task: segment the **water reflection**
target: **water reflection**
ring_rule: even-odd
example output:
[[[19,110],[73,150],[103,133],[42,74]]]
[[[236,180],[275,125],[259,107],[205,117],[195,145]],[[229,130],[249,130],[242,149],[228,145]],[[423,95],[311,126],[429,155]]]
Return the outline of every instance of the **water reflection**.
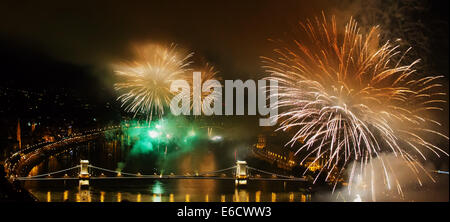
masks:
[[[30,191],[34,194],[41,200],[43,199],[47,202],[69,201],[84,202],[120,202],[125,201],[146,202],[148,201],[157,202],[225,202],[229,201],[236,202],[274,202],[287,201],[292,202],[299,201],[304,202],[311,201],[311,196],[296,192],[282,193],[277,193],[273,192],[264,196],[260,190],[253,193],[246,190],[242,190],[236,189],[233,194],[218,194],[216,195],[206,194],[202,196],[188,193],[178,196],[172,193],[166,195],[162,194],[120,192],[108,191],[79,190],[71,196],[71,191],[67,190],[61,192],[53,191],[44,192],[46,193]]]
[[[160,194],[164,193],[164,191],[163,184],[159,181],[155,181],[155,183],[153,185],[151,189],[153,194]]]
[[[139,193],[138,193],[136,198],[136,202],[141,202],[141,197],[143,196]]]
[[[257,191],[255,194],[255,202],[260,202],[261,200],[261,191]]]
[[[47,193],[47,202],[51,202],[51,193],[49,190]]]
[[[78,198],[77,197],[77,202],[91,202],[92,198],[91,196],[91,192],[88,190],[87,190],[83,189],[85,190],[80,190],[77,196]]]
[[[63,201],[67,201],[69,198],[68,199],[69,191],[67,190],[63,192],[65,193],[64,194]]]
[[[233,197],[233,202],[249,202],[249,193],[245,190],[242,189],[238,190],[240,189],[235,189],[235,193]]]

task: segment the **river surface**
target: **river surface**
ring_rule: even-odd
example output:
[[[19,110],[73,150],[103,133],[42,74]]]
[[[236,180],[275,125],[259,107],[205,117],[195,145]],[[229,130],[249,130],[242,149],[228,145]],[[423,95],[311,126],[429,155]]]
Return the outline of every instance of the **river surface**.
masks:
[[[113,179],[111,180],[91,180],[89,188],[79,188],[77,180],[27,181],[23,184],[39,201],[50,202],[72,201],[81,202],[118,202],[122,201],[141,202],[201,202],[206,201],[227,202],[305,202],[313,200],[311,194],[305,191],[307,186],[304,182],[262,181],[249,181],[247,186],[236,188],[234,180],[200,179]],[[167,145],[153,146],[151,151],[137,150],[135,144],[123,138],[117,139],[111,140],[105,140],[93,141],[81,146],[73,147],[65,152],[55,156],[50,157],[32,169],[30,175],[40,175],[79,165],[81,159],[88,159],[91,165],[107,169],[130,173],[139,173],[147,175],[162,174],[167,175],[171,173],[175,175],[194,175],[198,173],[209,172],[234,166],[237,159],[248,161],[249,165],[282,174],[288,173],[274,167],[270,164],[252,158],[248,143],[226,142],[213,143],[206,141],[194,143],[191,148],[185,150],[175,146],[167,148]],[[90,173],[94,176],[98,176],[102,173],[109,177],[118,176],[111,173],[102,172],[92,169]],[[68,176],[77,177],[77,169],[66,172]],[[227,170],[222,176],[231,177],[233,172]],[[60,174],[53,177],[61,177],[65,174]]]

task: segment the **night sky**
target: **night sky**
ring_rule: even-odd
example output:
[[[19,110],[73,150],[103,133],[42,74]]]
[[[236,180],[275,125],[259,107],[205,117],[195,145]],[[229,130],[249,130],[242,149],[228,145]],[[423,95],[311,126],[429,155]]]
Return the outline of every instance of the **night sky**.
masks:
[[[109,65],[113,62],[130,58],[130,44],[140,42],[176,43],[180,47],[190,50],[216,67],[223,79],[259,79],[264,75],[259,56],[270,55],[274,47],[267,38],[284,38],[291,35],[298,21],[318,15],[322,12],[336,15],[339,24],[343,24],[356,13],[362,14],[360,1],[261,1],[250,1],[117,1],[75,2],[47,1],[37,3],[33,1],[5,1],[0,4],[0,86],[17,88],[52,89],[64,87],[84,95],[90,99],[102,101],[114,100],[116,95],[112,88],[114,81]],[[422,22],[430,32],[429,37],[429,48],[431,52],[428,58],[432,72],[448,76],[448,1],[426,1],[419,5],[424,5],[429,9],[418,17],[412,19]]]
[[[127,58],[130,43],[144,41],[175,43],[196,53],[215,65],[223,75],[232,78],[258,77],[262,72],[258,56],[270,54],[272,47],[267,38],[279,38],[289,34],[295,27],[296,22],[319,15],[322,10],[328,14],[337,14],[339,22],[347,22],[355,3],[320,1],[296,1],[203,1],[150,1],[134,2],[115,1],[77,2],[69,3],[57,1],[47,1],[37,4],[32,1],[6,2],[1,3],[0,12],[0,43],[3,69],[2,76],[15,74],[11,78],[40,79],[73,80],[77,83],[82,80],[81,76],[93,74],[108,75],[105,67],[114,60]],[[447,7],[440,2],[430,2],[429,18],[420,18],[432,24],[435,20],[448,21]],[[448,38],[447,39],[433,39],[437,57],[448,61]],[[435,28],[447,30],[448,37],[448,22],[447,27],[440,25]],[[448,73],[448,65],[446,71],[444,66],[439,71],[444,74]],[[447,49],[441,45],[445,41]],[[429,36],[436,38],[443,36]]]

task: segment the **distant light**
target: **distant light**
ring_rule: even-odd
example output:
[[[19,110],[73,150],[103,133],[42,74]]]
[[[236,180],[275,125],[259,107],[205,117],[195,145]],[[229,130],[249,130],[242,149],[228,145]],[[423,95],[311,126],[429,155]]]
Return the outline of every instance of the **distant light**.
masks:
[[[169,139],[172,137],[170,134],[166,134],[166,138]]]
[[[161,127],[158,123],[155,127],[156,129],[160,129]]]
[[[189,132],[189,136],[195,136],[196,134],[194,130],[192,130]]]

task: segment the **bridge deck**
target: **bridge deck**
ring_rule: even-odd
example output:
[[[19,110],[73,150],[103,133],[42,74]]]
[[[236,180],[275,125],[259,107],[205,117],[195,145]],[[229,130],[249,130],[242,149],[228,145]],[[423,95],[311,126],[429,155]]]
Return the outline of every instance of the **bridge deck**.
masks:
[[[217,174],[222,172],[229,171],[235,169],[239,169],[236,165],[228,168],[223,169],[209,172],[204,172],[200,174],[180,175],[145,175],[121,172],[113,170],[103,168],[91,165],[88,165],[88,161],[80,161],[86,165],[79,165],[75,166],[65,169],[45,174],[38,175],[25,177],[18,177],[14,179],[24,181],[65,180],[78,180],[84,178],[67,176],[59,177],[51,177],[51,175],[59,174],[65,172],[76,169],[79,169],[79,175],[88,175],[86,179],[93,180],[109,180],[116,179],[120,180],[129,179],[151,179],[155,180],[170,179],[199,179],[222,180],[236,180],[236,177],[232,176],[232,177],[224,175],[222,176],[217,176]],[[252,176],[247,174],[245,180],[255,180],[278,181],[307,181],[303,178],[301,178],[283,175],[276,174],[255,168],[251,167],[245,166],[247,168],[270,176],[271,177]],[[105,176],[107,175],[89,177],[88,168],[99,170],[104,172],[113,173],[118,176]]]

